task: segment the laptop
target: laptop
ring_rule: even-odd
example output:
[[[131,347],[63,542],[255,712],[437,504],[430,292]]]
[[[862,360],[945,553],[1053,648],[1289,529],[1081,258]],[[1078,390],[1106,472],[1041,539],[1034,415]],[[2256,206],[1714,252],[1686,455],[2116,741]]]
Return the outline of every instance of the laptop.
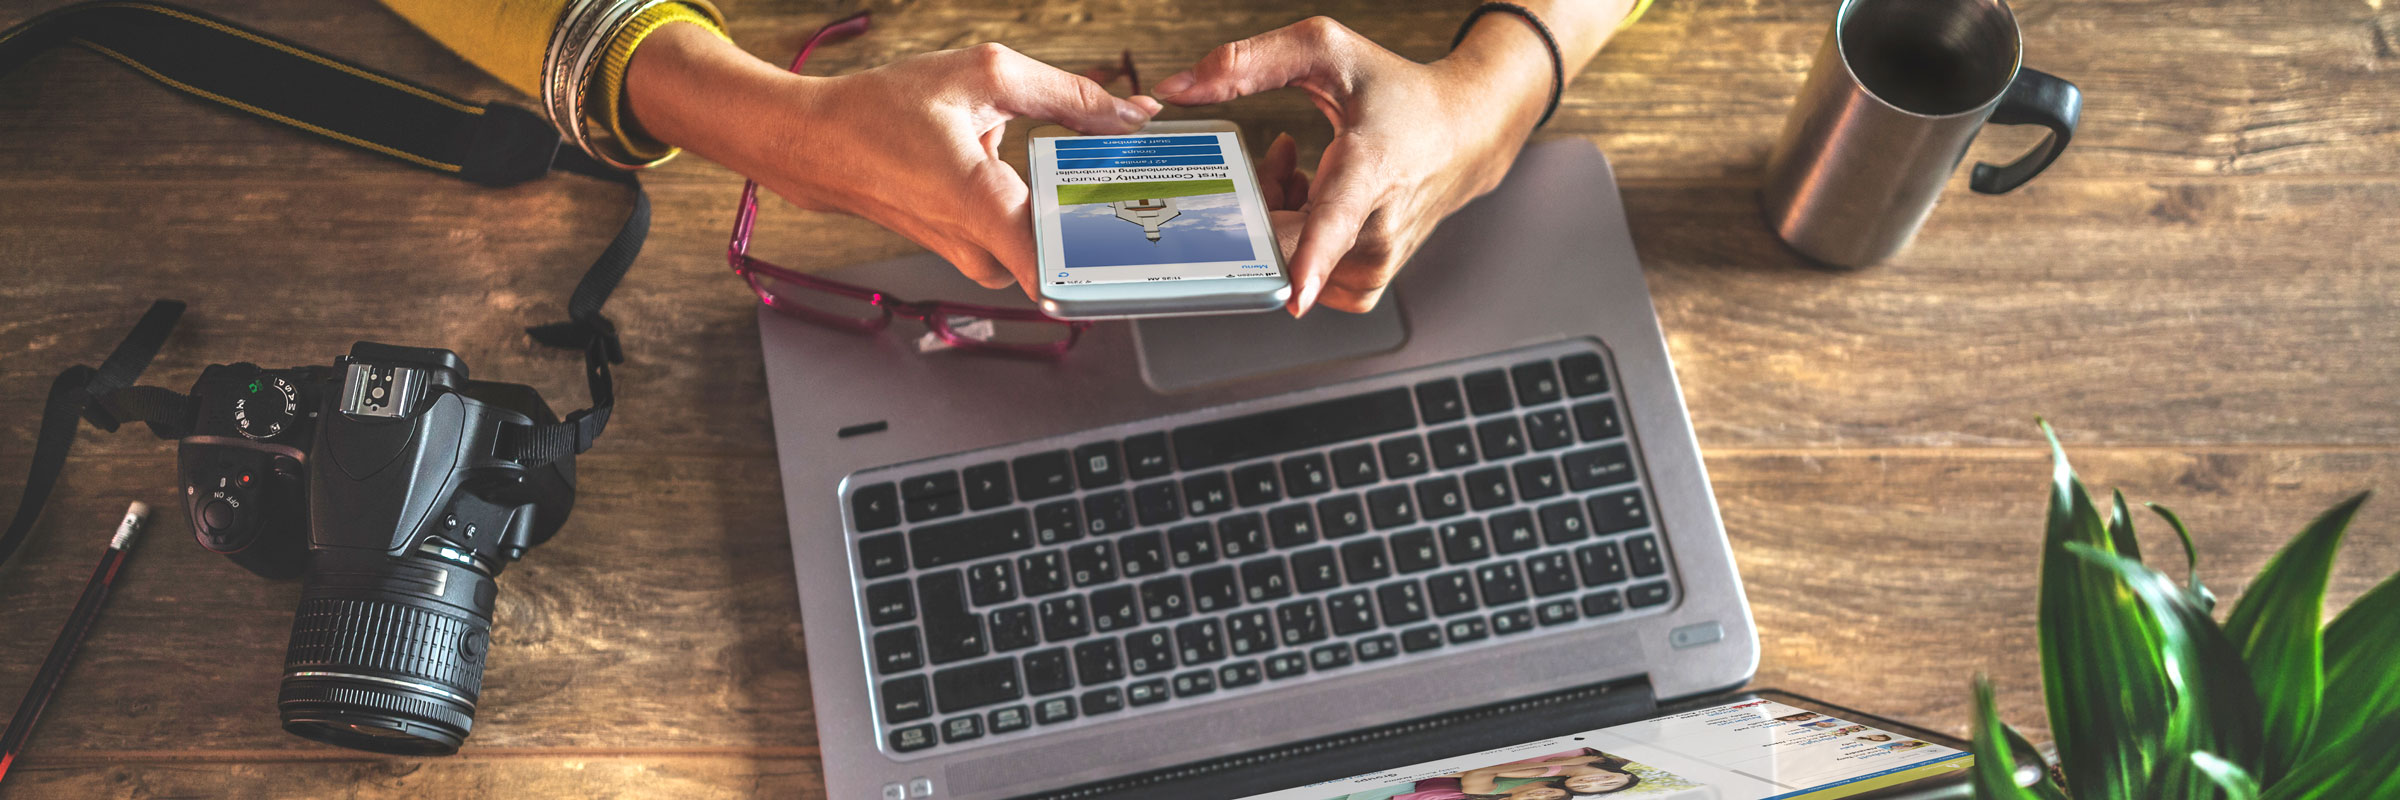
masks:
[[[762,312],[760,323],[828,797],[855,800],[1246,796],[1647,717],[1669,702],[1739,687],[1756,671],[1756,633],[1606,160],[1587,141],[1529,145],[1502,186],[1445,221],[1373,314],[1188,318],[1101,325],[1054,363],[944,352],[904,322],[873,338]],[[990,298],[938,259],[923,255],[828,273],[910,298]]]

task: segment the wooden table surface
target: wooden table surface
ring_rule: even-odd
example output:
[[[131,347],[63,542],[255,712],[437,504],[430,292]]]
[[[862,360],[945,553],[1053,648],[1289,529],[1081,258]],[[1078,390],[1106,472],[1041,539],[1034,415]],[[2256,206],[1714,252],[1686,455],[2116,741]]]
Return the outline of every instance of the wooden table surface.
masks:
[[[2022,0],[2027,63],[2078,82],[2087,95],[2081,134],[2051,172],[2008,197],[1967,196],[1960,178],[1913,248],[1890,265],[1841,274],[1805,268],[1762,228],[1752,196],[1767,150],[1835,6],[1833,0],[1664,1],[1584,72],[1545,135],[1587,137],[1610,155],[1762,633],[1758,681],[1961,733],[1973,673],[1996,677],[2013,723],[2042,724],[2033,605],[2046,460],[2032,417],[2055,420],[2087,478],[2182,511],[2205,547],[2205,574],[2227,599],[2314,512],[2356,489],[2400,489],[2400,23],[2388,0]],[[820,797],[818,753],[751,299],[720,260],[739,177],[694,157],[651,175],[658,216],[644,257],[610,306],[629,352],[610,435],[583,461],[583,494],[571,526],[502,577],[486,696],[469,747],[452,758],[388,758],[316,745],[280,731],[273,702],[297,584],[265,582],[194,546],[172,497],[175,447],[142,433],[84,430],[47,516],[0,581],[0,700],[23,692],[118,513],[132,499],[163,508],[3,793],[10,797]],[[563,408],[583,402],[574,354],[533,346],[519,328],[558,317],[566,291],[622,218],[622,190],[578,177],[483,191],[204,106],[78,50],[41,57],[0,84],[0,490],[21,485],[46,382],[65,365],[98,362],[154,296],[193,304],[148,378],[181,389],[208,363],[325,364],[359,338],[453,348],[483,377],[530,382]],[[875,33],[819,55],[820,70],[857,70],[915,51],[995,40],[1076,69],[1132,46],[1148,73],[1162,78],[1218,43],[1293,21],[1309,4],[1238,1],[878,2]],[[482,99],[512,94],[367,0],[186,0],[257,27]],[[907,241],[853,219],[808,214],[775,204],[757,246],[835,266],[910,252]],[[1466,4],[1341,1],[1320,8],[1409,57],[1436,57]],[[774,59],[787,57],[807,31],[856,3],[721,0],[741,45]],[[2400,567],[2394,498],[2369,506],[2336,572],[2329,599],[2340,605]],[[1286,93],[1212,109],[1260,135],[1292,129],[1312,159],[1329,129],[1302,98]],[[2012,157],[2033,134],[1996,128],[1977,153]],[[58,4],[11,0],[0,25]],[[2146,550],[2174,552],[2155,523]]]

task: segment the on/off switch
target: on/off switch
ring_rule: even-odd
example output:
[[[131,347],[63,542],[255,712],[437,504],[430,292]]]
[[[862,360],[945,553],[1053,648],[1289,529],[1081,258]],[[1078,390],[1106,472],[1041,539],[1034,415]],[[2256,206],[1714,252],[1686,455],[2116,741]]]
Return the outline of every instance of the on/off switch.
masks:
[[[232,528],[236,523],[236,508],[223,499],[210,499],[203,504],[199,514],[203,527],[211,533],[220,533]]]

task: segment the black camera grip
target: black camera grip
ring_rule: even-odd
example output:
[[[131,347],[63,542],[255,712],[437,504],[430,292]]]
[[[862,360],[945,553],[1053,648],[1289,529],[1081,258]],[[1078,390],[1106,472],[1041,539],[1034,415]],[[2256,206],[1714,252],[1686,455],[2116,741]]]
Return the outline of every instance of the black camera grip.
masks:
[[[2022,68],[2003,96],[1989,121],[1996,124],[2013,125],[2039,124],[2052,131],[2033,151],[2002,167],[1980,162],[1974,169],[1969,188],[1979,193],[2002,194],[2022,186],[2049,167],[2070,143],[2080,117],[2081,95],[2078,87],[2070,82],[2031,68]]]

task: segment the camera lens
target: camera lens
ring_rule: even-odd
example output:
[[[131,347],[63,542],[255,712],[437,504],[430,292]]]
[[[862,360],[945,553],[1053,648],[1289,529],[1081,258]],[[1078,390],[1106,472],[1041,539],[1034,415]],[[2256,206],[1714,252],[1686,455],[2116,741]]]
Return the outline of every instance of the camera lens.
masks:
[[[479,694],[496,586],[488,574],[471,566],[414,556],[397,557],[372,551],[322,549],[313,552],[293,628],[279,701],[284,728],[291,733],[334,745],[390,754],[435,755],[454,753],[470,731]]]

